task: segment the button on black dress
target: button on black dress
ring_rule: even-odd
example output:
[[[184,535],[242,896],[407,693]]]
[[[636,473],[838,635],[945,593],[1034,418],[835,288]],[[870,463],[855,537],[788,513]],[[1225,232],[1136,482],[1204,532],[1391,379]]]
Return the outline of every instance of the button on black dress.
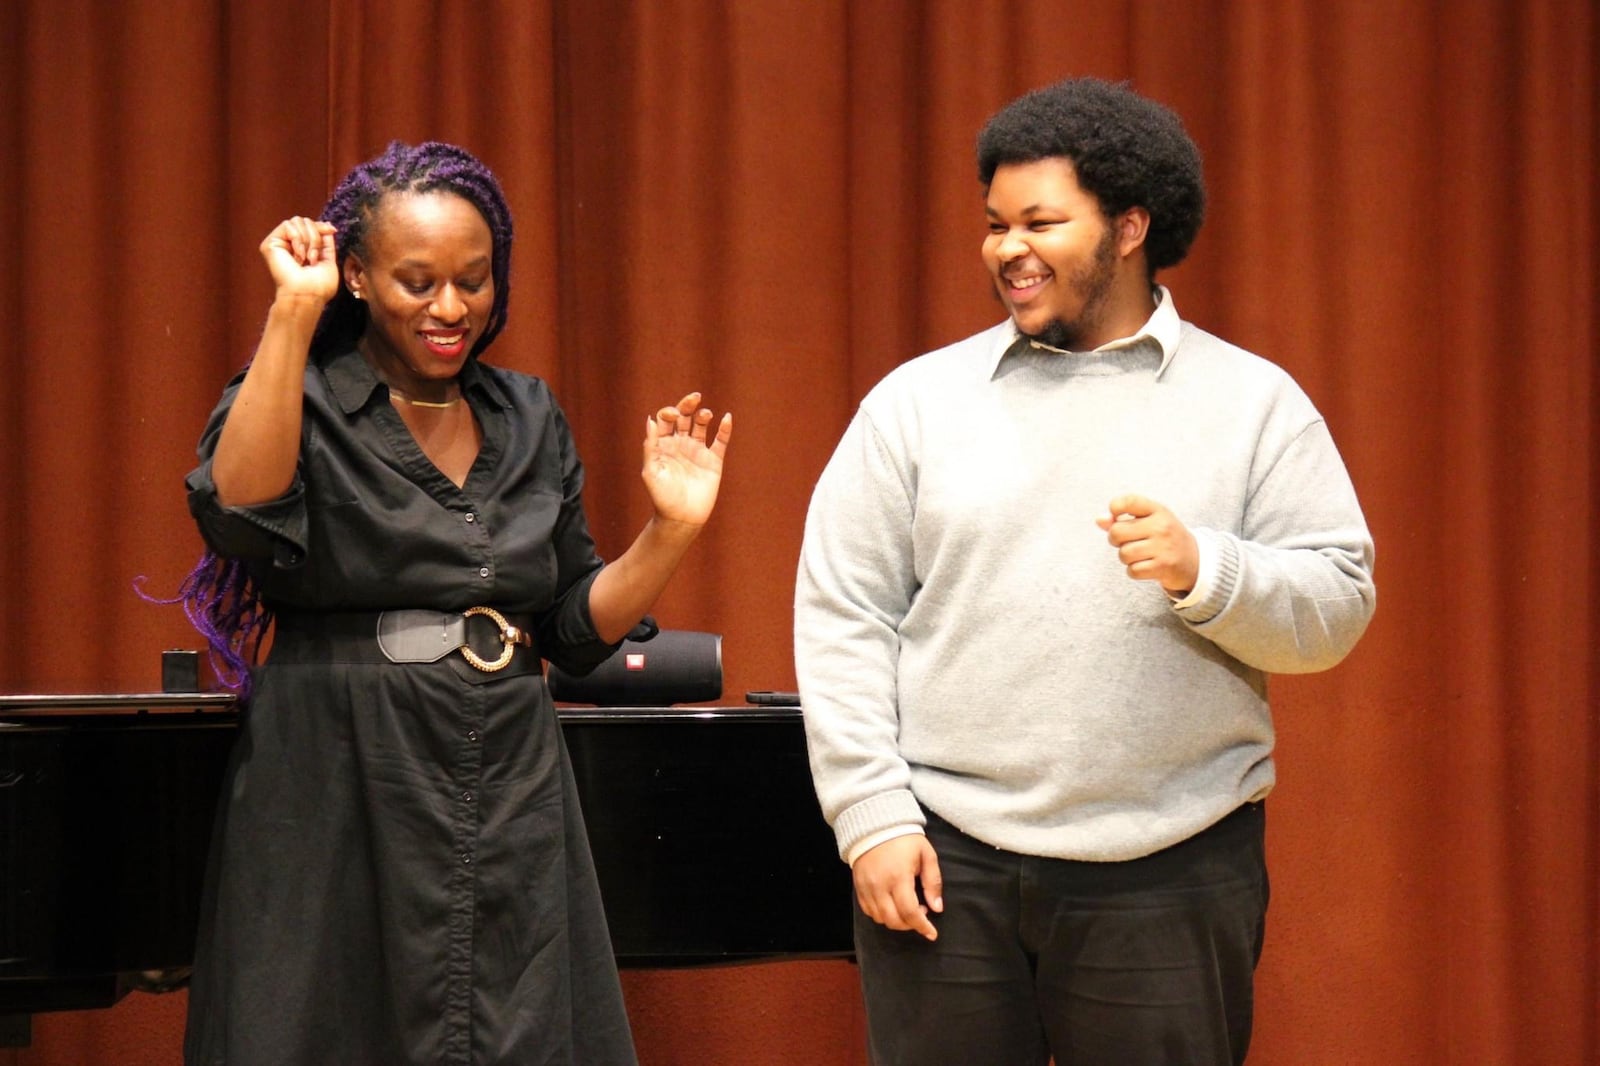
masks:
[[[585,671],[615,650],[596,636],[587,608],[589,586],[601,567],[581,509],[582,473],[567,424],[543,381],[469,361],[460,375],[464,394],[482,429],[483,447],[460,489],[425,458],[363,358],[350,351],[306,371],[302,448],[296,481],[283,499],[251,508],[222,508],[210,477],[210,458],[239,381],[230,384],[200,443],[201,465],[188,477],[191,509],[211,549],[247,561],[279,625],[244,719],[221,801],[190,998],[185,1061],[208,1066],[634,1063],[635,1057],[566,750],[545,682],[527,651],[503,674],[481,673],[454,653],[435,663],[395,664],[297,637],[296,621],[323,613],[418,608],[458,611],[477,604],[535,616],[540,655],[568,670]]]

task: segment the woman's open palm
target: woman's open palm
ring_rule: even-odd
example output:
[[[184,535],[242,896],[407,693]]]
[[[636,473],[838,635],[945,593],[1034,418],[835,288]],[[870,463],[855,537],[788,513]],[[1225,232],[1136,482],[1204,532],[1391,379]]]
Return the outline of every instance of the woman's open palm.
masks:
[[[661,407],[648,421],[643,447],[643,477],[658,518],[697,526],[707,522],[717,499],[726,451],[733,432],[732,412],[725,413],[711,437],[712,411],[700,406],[701,393],[692,391],[674,405]]]

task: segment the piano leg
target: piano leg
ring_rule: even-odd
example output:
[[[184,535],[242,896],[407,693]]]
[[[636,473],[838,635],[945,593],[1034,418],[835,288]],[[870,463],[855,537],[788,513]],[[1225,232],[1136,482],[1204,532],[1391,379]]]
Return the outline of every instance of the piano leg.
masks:
[[[0,1014],[0,1048],[25,1048],[31,1046],[31,1026],[32,1016],[28,1014]]]

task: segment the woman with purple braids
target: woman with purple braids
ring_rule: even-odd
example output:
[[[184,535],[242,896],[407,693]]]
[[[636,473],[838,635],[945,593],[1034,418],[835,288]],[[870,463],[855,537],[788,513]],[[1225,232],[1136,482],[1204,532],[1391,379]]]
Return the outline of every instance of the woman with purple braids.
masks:
[[[395,145],[343,178],[320,217],[284,220],[260,245],[276,290],[252,363],[227,388],[199,443],[200,466],[188,476],[189,503],[209,550],[186,587],[189,608],[248,696],[218,815],[190,998],[185,1061],[206,1066],[632,1063],[635,1058],[577,797],[540,660],[580,674],[605,660],[651,606],[713,510],[732,427],[689,394],[646,418],[642,476],[656,513],[626,552],[607,564],[597,556],[582,509],[583,476],[568,425],[545,383],[479,360],[506,321],[512,225],[497,179],[472,155],[448,144]],[[272,622],[269,657],[253,674],[245,651]]]

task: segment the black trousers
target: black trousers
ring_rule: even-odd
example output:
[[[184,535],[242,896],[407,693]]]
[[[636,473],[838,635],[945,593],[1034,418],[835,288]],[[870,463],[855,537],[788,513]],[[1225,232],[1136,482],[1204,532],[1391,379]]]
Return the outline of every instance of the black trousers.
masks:
[[[1262,948],[1269,887],[1264,858],[1264,806],[1247,804],[1201,834],[1153,855],[1125,862],[1093,863],[1018,855],[978,842],[929,812],[927,832],[943,871],[945,912],[933,916],[939,940],[888,930],[856,910],[855,935],[874,1063],[884,1066],[1041,1066],[1053,1055],[1057,1066],[1220,1066],[1244,1062],[1253,1018],[1253,972]]]

